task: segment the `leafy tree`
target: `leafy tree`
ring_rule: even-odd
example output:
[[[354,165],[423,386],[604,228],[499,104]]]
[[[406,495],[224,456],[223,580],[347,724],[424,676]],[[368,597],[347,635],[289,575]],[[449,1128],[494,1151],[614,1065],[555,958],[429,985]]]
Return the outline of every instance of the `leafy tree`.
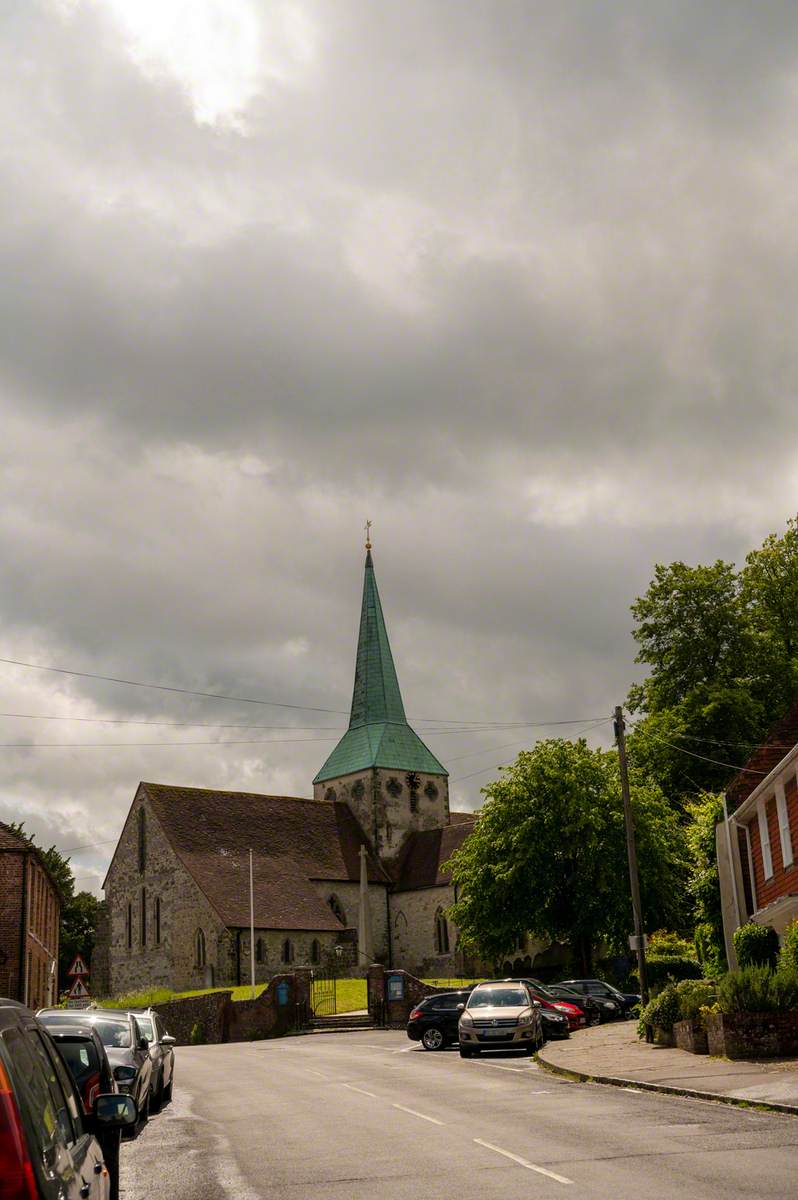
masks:
[[[59,977],[61,989],[69,983],[67,973],[75,955],[80,954],[90,963],[96,939],[96,931],[102,903],[90,892],[82,891],[77,893],[63,909],[61,916],[59,959]]]
[[[594,947],[603,940],[622,950],[632,923],[620,781],[615,753],[589,749],[584,739],[577,742],[556,739],[542,742],[522,753],[502,777],[483,789],[487,799],[470,837],[449,863],[460,896],[450,912],[466,945],[495,960],[513,951],[527,932],[544,939],[569,943],[581,970],[590,974]],[[645,924],[679,927],[684,915],[681,904],[687,868],[677,819],[658,786],[633,771],[632,788]]]
[[[786,533],[781,537],[771,533],[759,549],[748,554],[741,575],[741,595],[755,640],[760,674],[771,690],[775,687],[778,702],[785,710],[798,692],[798,626],[795,621],[798,610],[798,517],[788,520]]]
[[[715,975],[725,968],[725,952],[719,878],[717,865],[715,828],[723,815],[723,797],[717,794],[705,793],[688,805],[689,821],[685,833],[690,862],[690,870],[688,886],[695,918],[701,929],[701,934],[695,938],[701,963],[709,973]]]

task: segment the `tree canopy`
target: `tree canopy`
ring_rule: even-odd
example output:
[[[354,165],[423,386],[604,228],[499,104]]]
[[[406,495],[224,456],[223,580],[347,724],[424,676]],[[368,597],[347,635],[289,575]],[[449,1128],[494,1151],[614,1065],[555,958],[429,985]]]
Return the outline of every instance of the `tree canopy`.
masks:
[[[512,952],[528,933],[543,939],[569,943],[581,970],[591,971],[593,949],[601,940],[622,951],[632,926],[623,811],[616,754],[589,748],[586,742],[556,739],[538,742],[532,750],[522,752],[503,776],[484,789],[487,799],[470,836],[449,862],[460,896],[450,912],[465,944],[494,960]],[[632,785],[644,919],[648,928],[679,925],[684,915],[682,904],[687,870],[676,816],[657,785],[633,770]]]

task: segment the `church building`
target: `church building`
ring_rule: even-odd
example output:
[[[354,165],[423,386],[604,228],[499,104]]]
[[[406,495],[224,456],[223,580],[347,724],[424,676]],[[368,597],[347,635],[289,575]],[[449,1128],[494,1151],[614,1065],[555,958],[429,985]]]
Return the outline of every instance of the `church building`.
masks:
[[[473,814],[450,812],[447,770],[408,724],[391,652],[368,542],[350,726],[313,780],[313,799],[213,790],[143,782],[138,787],[105,880],[107,919],[100,956],[106,958],[107,988],[112,994],[159,986],[181,989],[248,983],[250,976],[250,850],[252,867],[256,979],[264,980],[293,966],[337,966],[348,973],[376,961],[424,976],[449,976],[463,967],[456,955],[457,932],[445,914],[456,895],[443,866],[472,830]]]

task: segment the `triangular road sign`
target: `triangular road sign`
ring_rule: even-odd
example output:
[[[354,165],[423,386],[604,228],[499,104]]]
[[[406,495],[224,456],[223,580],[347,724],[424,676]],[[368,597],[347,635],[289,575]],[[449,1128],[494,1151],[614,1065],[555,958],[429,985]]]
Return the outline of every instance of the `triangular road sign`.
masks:
[[[86,976],[90,974],[80,954],[77,954],[67,974],[72,977],[79,976]]]
[[[89,992],[81,977],[77,977],[74,981],[69,991],[68,996],[69,999],[81,999],[89,997]]]

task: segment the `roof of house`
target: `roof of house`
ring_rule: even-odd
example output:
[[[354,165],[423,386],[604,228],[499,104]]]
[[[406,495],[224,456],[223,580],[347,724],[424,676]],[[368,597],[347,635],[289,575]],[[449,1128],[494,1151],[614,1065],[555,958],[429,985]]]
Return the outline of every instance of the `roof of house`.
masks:
[[[228,927],[249,927],[249,849],[253,851],[255,927],[290,930],[336,931],[343,928],[311,881],[358,882],[360,875],[359,851],[365,837],[346,804],[298,798],[178,787],[145,782],[140,785],[139,794],[146,795],[171,847]],[[367,845],[369,882],[388,884],[388,877]]]
[[[34,849],[31,842],[4,823],[0,821],[0,850],[11,850],[24,852],[28,852]]]
[[[370,549],[367,549],[355,675],[349,728],[317,774],[314,784],[374,767],[446,775],[446,770],[407,722],[382,610]]]
[[[733,779],[726,792],[728,810],[732,812],[742,804],[761,782],[798,743],[798,702],[797,700],[784,717],[771,728],[761,744],[755,749],[743,767]]]
[[[397,866],[395,882],[397,892],[437,886],[445,886],[451,882],[449,873],[442,868],[454,851],[461,847],[472,830],[474,823],[473,819],[460,821],[443,827],[415,832],[410,835],[402,849]]]

